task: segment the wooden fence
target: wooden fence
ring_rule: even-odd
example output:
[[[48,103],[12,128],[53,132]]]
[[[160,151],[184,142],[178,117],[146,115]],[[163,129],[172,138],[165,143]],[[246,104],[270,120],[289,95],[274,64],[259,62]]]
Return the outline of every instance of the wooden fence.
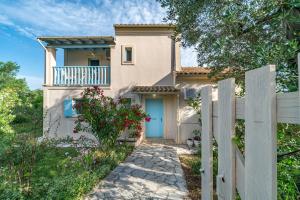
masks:
[[[272,200],[277,199],[277,128],[277,123],[285,123],[300,124],[300,97],[299,92],[283,93],[276,93],[275,88],[276,86],[275,75],[276,77],[275,66],[270,65],[256,69],[246,72],[245,83],[246,81],[246,92],[245,97],[240,98],[235,96],[235,78],[219,81],[217,90],[213,91],[212,86],[206,86],[201,91],[202,106],[201,107],[202,130],[201,159],[201,173],[202,200],[208,200],[213,199],[213,159],[212,142],[214,137],[218,146],[218,172],[216,176],[216,183],[218,199],[224,199],[228,200],[235,199],[237,190],[242,200]],[[233,141],[235,134],[235,123],[236,119],[245,119],[245,155],[241,153]],[[298,70],[300,73],[300,54],[298,54]],[[298,78],[299,84],[300,87],[300,78]]]

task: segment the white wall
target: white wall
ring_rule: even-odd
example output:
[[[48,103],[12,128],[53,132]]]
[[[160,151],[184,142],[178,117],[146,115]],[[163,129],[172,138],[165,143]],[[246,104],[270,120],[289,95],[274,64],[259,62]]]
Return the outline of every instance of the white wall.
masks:
[[[182,143],[186,143],[187,138],[193,137],[193,133],[192,135],[193,130],[198,129],[196,130],[201,130],[201,127],[198,120],[200,116],[192,107],[187,105],[187,100],[184,100],[184,95],[183,90],[185,87],[190,88],[194,88],[200,91],[201,88],[206,85],[211,83],[213,82],[206,79],[198,79],[190,77],[187,77],[183,78],[177,78],[176,86],[182,89],[181,90],[179,101],[179,117],[180,121],[179,132],[179,142]]]
[[[70,49],[66,49],[64,52],[64,65],[67,66],[86,66],[90,64],[88,63],[89,59],[99,59],[100,63],[100,65],[108,66],[110,63],[110,62],[106,57],[105,49],[90,50]]]
[[[172,58],[171,54],[172,50],[172,39],[168,36],[125,36],[116,36],[116,45],[111,50],[111,71],[112,75],[111,82],[111,89],[116,93],[123,93],[130,89],[130,87],[138,85],[141,86],[164,85],[173,85],[172,68]],[[135,63],[132,65],[121,65],[121,59],[122,45],[131,45],[134,47],[134,51]]]
[[[120,35],[117,34],[115,38],[115,46],[111,47],[111,58],[110,62],[111,70],[111,86],[104,88],[104,94],[111,97],[124,96],[131,96],[130,91],[133,86],[174,85],[173,71],[175,68],[175,63],[180,61],[180,57],[175,60],[175,44],[171,36],[170,32],[158,33],[152,32],[148,34],[141,33],[129,34],[125,31]],[[59,121],[56,125],[51,125],[50,135],[54,137],[73,136],[74,118],[65,118],[63,114],[63,102],[65,98],[72,97],[78,97],[85,87],[54,87],[50,82],[44,86],[44,106],[47,116],[44,122],[44,131],[49,127],[49,119],[52,123]],[[109,62],[105,57],[105,52],[102,50],[95,51],[79,50],[66,50],[64,54],[64,64],[73,66],[78,65],[83,66],[88,65],[88,58],[96,58],[100,59],[100,65],[109,64]],[[175,139],[177,131],[176,127],[176,109],[172,109],[174,108],[176,100],[172,97],[165,96],[164,100],[166,112],[166,125],[165,129],[166,137]],[[134,48],[135,63],[132,65],[121,65],[121,57],[122,45],[132,45]],[[48,77],[53,75],[49,73],[45,75]],[[51,66],[47,65],[50,70]],[[57,136],[54,135],[56,131]]]

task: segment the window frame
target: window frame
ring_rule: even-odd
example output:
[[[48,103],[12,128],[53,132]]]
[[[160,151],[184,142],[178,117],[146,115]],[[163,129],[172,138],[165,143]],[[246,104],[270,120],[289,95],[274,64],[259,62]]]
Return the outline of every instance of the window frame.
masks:
[[[135,47],[132,45],[122,45],[121,58],[121,64],[124,65],[134,65],[135,63]],[[127,61],[127,50],[125,50],[129,48],[131,48],[131,61]]]
[[[132,53],[132,47],[125,47],[125,58],[126,56],[125,62],[131,62],[133,61],[132,57],[133,59],[132,55],[133,51]]]
[[[96,59],[99,63],[100,64],[96,66],[101,66],[101,63],[99,58],[89,58],[88,61],[88,66],[92,66],[91,63],[91,61],[96,61]],[[94,66],[94,65],[93,64],[93,66]]]

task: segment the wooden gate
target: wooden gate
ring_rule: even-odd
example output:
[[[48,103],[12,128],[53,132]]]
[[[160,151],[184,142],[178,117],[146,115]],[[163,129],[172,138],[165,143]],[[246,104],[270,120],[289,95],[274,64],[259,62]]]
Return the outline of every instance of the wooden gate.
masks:
[[[228,200],[235,199],[237,190],[242,200],[272,200],[277,199],[277,129],[277,122],[284,123],[300,124],[300,97],[299,92],[281,93],[276,93],[275,89],[276,85],[276,73],[274,64],[249,71],[245,74],[246,92],[245,97],[240,98],[235,96],[235,78],[227,79],[218,82],[217,89],[213,91],[212,86],[207,86],[201,89],[201,99],[202,103],[201,110],[202,127],[201,162],[201,184],[202,190],[201,194],[203,200],[209,200],[213,198],[213,162],[212,141],[214,137],[218,145],[218,173],[216,176],[216,182],[218,199],[224,199]],[[245,156],[243,156],[233,141],[235,134],[235,119],[245,119]],[[300,73],[300,54],[298,54],[298,70]],[[298,78],[300,89],[300,78]]]

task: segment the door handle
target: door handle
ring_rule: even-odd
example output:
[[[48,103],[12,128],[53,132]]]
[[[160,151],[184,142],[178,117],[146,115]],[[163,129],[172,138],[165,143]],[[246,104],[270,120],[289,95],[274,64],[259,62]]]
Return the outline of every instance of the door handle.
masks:
[[[161,123],[162,121],[162,116],[161,118]]]

